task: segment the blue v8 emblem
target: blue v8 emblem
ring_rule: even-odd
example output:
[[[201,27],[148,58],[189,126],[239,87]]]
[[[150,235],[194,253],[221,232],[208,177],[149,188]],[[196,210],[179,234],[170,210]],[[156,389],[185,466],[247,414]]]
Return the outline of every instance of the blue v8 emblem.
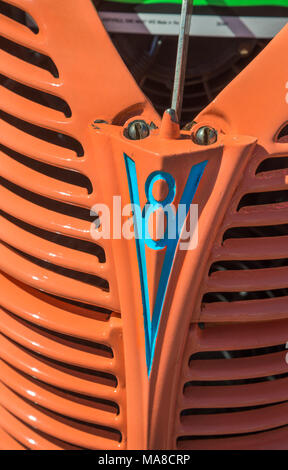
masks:
[[[146,359],[148,375],[150,375],[154,355],[157,336],[169,279],[171,274],[174,259],[181,232],[192,202],[208,161],[204,161],[193,166],[190,171],[179,205],[183,208],[181,218],[178,209],[176,214],[168,219],[169,223],[174,225],[175,230],[171,230],[176,236],[169,236],[170,231],[167,223],[164,236],[159,240],[153,240],[150,236],[147,226],[150,215],[159,208],[165,209],[172,204],[176,195],[176,181],[170,173],[162,171],[156,171],[151,173],[148,177],[145,184],[145,190],[147,201],[142,212],[138,210],[133,210],[133,220],[138,263],[142,298],[144,322],[146,353]],[[155,303],[153,311],[150,306],[146,254],[146,246],[151,249],[156,250],[166,250],[157,291]],[[135,162],[128,156],[124,154],[131,204],[135,207],[140,207],[140,202],[137,175]],[[160,201],[156,200],[153,195],[153,186],[157,180],[164,180],[168,187],[168,193],[164,200]]]

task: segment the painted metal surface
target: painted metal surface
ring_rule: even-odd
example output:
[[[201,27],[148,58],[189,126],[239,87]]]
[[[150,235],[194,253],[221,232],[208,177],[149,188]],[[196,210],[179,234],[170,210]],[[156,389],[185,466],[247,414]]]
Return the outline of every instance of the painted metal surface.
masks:
[[[189,358],[196,353],[273,347],[287,342],[287,296],[240,302],[203,303],[203,295],[224,289],[229,291],[287,288],[287,267],[208,274],[215,260],[242,260],[287,258],[287,237],[227,239],[223,244],[223,233],[232,227],[286,224],[288,219],[288,208],[286,203],[238,208],[239,200],[247,193],[286,190],[287,168],[255,174],[263,160],[287,156],[288,144],[275,139],[287,121],[287,68],[284,60],[288,37],[287,27],[248,68],[196,119],[197,123],[190,131],[181,131],[166,112],[161,121],[120,60],[91,3],[64,0],[10,0],[11,4],[29,13],[34,20],[32,29],[2,13],[0,20],[1,35],[0,72],[5,78],[0,92],[1,252],[0,314],[1,336],[0,439],[2,448],[68,449],[73,448],[109,449],[210,448],[287,448],[287,409],[287,388],[286,365],[283,352],[273,351],[261,358],[240,358],[225,362]],[[147,201],[145,186],[153,174],[170,174],[175,184],[175,207],[179,205],[192,168],[207,162],[193,199],[199,210],[199,238],[197,248],[182,252],[177,245],[168,277],[150,377],[147,373],[144,316],[136,241],[121,238],[93,240],[89,229],[96,216],[91,217],[90,210],[95,203],[105,203],[112,209],[114,195],[121,195],[123,206],[131,202],[124,154],[135,163],[140,206],[144,207]],[[145,245],[149,304],[154,310],[167,248],[155,250]],[[126,138],[125,129],[135,118],[156,123],[148,138],[135,141]],[[203,124],[217,129],[218,141],[208,147],[196,145],[193,136]],[[182,411],[194,409],[244,408],[248,406],[255,408],[235,413],[225,412],[221,421],[203,413],[195,416]],[[215,381],[254,379],[274,374],[277,380],[258,383],[216,386]],[[153,197],[159,201],[163,190],[160,185]],[[222,436],[216,440],[189,437]],[[232,437],[238,431],[245,436]],[[93,124],[96,119],[108,122]]]

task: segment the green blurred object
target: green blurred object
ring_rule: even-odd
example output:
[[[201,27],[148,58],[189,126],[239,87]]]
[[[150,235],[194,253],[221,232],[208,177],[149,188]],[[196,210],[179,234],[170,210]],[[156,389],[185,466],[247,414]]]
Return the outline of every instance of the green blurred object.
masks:
[[[194,5],[199,6],[205,6],[240,7],[271,6],[281,6],[288,7],[288,0],[194,0]],[[146,4],[172,3],[176,4],[181,2],[181,0],[107,0],[121,3]]]

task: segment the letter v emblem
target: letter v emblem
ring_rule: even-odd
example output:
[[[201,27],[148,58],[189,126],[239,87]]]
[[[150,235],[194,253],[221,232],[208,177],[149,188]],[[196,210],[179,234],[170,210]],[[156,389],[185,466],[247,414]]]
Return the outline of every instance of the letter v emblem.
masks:
[[[143,310],[146,352],[146,358],[148,377],[150,374],[155,350],[155,346],[162,312],[168,284],[180,235],[194,197],[208,161],[206,160],[191,167],[187,180],[180,202],[185,208],[185,217],[181,217],[181,223],[179,224],[178,209],[174,222],[176,225],[175,237],[171,238],[167,238],[167,228],[163,239],[157,242],[151,239],[149,235],[147,237],[147,231],[142,229],[146,227],[145,216],[145,209],[142,214],[137,210],[133,211],[133,218],[136,247],[140,280]],[[148,176],[145,185],[145,189],[148,202],[158,208],[159,206],[169,205],[173,202],[176,192],[176,184],[173,176],[169,173],[162,171],[155,171]],[[146,251],[146,246],[151,249],[157,250],[166,248],[166,250],[157,291],[155,304],[151,314],[151,310],[149,298],[149,291],[147,271]],[[137,174],[135,162],[128,155],[124,154],[131,204],[140,207],[140,203]],[[152,194],[153,184],[159,179],[167,181],[169,192],[165,200],[161,202],[155,200]],[[151,211],[148,210],[146,217],[151,215]]]

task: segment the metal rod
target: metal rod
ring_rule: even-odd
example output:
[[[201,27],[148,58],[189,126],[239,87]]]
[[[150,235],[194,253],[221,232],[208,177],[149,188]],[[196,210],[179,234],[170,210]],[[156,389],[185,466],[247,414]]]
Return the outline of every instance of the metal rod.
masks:
[[[173,89],[172,100],[171,108],[175,110],[177,118],[180,122],[182,107],[184,86],[185,80],[186,69],[188,50],[190,29],[193,6],[193,0],[182,0],[182,4],[180,22],[180,26],[178,40],[177,54],[175,72]]]

